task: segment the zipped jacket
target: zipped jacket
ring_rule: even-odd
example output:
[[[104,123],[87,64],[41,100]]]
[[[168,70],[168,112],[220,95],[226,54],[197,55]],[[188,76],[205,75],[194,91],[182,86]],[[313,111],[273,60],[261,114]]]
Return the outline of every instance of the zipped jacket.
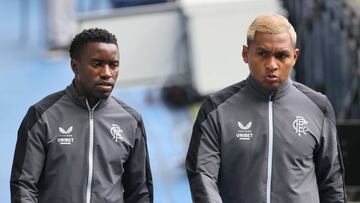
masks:
[[[153,201],[153,187],[146,141],[146,137],[142,120],[139,114],[119,100],[111,96],[98,102],[94,107],[90,107],[85,97],[79,96],[73,84],[64,90],[48,96],[36,104],[30,107],[19,129],[12,170],[10,183],[12,203],[118,203],[122,202],[135,203],[139,202],[146,203]]]
[[[344,170],[337,137],[334,112],[327,98],[305,86],[289,79],[276,91],[269,91],[261,87],[250,75],[247,79],[207,97],[203,103],[194,125],[186,161],[186,165],[193,201],[197,203],[317,203],[345,203],[344,176]]]

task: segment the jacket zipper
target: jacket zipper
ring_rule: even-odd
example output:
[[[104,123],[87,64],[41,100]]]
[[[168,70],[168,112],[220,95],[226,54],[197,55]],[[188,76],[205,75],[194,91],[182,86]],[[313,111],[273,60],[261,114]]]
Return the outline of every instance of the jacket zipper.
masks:
[[[273,93],[271,93],[269,97],[268,110],[269,110],[268,114],[269,122],[269,138],[268,153],[267,172],[267,184],[266,189],[267,193],[266,198],[266,203],[271,203],[271,190],[272,172],[272,168],[273,150],[273,100]]]
[[[93,153],[94,135],[94,122],[93,118],[94,114],[94,110],[98,104],[99,102],[92,108],[90,106],[87,100],[86,99],[87,108],[88,106],[89,118],[89,127],[90,125],[89,134],[89,143],[88,162],[88,178],[86,190],[86,203],[90,203],[91,195],[93,174]]]

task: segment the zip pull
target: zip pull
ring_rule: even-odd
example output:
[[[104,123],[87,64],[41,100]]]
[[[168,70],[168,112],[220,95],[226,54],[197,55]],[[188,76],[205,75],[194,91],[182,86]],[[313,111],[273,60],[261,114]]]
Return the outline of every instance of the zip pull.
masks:
[[[273,90],[271,93],[270,91],[269,98],[268,96],[269,101],[273,101],[275,94],[275,93]]]
[[[92,108],[91,108],[89,103],[87,99],[86,98],[86,103],[89,113],[93,114],[95,109],[99,104],[101,101],[100,99]]]

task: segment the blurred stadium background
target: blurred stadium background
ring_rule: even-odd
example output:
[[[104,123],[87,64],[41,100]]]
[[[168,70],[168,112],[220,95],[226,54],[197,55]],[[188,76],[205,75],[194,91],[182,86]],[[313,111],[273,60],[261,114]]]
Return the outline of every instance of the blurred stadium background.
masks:
[[[246,28],[256,15],[267,12],[275,12],[288,16],[298,33],[298,46],[302,53],[292,75],[293,79],[301,82],[327,95],[332,103],[337,116],[339,136],[345,163],[347,192],[350,201],[360,202],[360,163],[359,159],[360,129],[360,0],[164,0],[73,0],[71,8],[54,7],[57,13],[70,13],[77,32],[90,27],[102,27],[117,35],[121,54],[120,73],[114,94],[133,107],[142,114],[147,132],[150,157],[153,174],[155,195],[155,203],[178,203],[191,202],[190,193],[184,167],[184,161],[193,121],[202,98],[215,91],[245,78],[248,74],[248,68],[241,60],[241,50],[245,40]],[[50,93],[63,89],[73,79],[66,48],[53,46],[46,40],[51,28],[46,23],[55,18],[55,12],[47,7],[55,0],[0,0],[0,19],[1,23],[0,36],[0,58],[2,62],[0,69],[0,131],[2,135],[0,145],[0,202],[10,202],[9,179],[18,126],[26,112],[28,107]],[[66,23],[59,29],[65,32],[69,27]]]

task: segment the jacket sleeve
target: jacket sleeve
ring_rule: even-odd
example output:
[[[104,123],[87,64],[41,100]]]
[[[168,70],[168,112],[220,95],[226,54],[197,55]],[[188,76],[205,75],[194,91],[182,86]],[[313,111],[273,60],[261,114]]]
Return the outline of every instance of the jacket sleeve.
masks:
[[[188,150],[186,161],[186,167],[191,191],[193,202],[198,203],[220,203],[222,202],[217,184],[220,165],[220,151],[219,136],[216,129],[216,120],[208,115],[212,110],[214,106],[209,98],[204,101],[204,102],[199,112],[193,128],[192,136]]]
[[[124,190],[124,202],[129,203],[153,203],[153,187],[152,178],[149,161],[146,139],[146,135],[142,120],[139,120],[136,132],[136,138],[135,143],[130,153],[129,157],[124,166],[123,182]]]
[[[45,157],[46,157],[45,152],[45,128],[39,114],[38,114],[33,106],[28,111],[20,126],[14,155],[12,168],[10,180],[11,200],[12,203],[34,203],[38,202],[38,187],[37,187],[40,175],[43,168]]]
[[[317,180],[319,189],[320,201],[322,203],[342,203],[346,202],[346,198],[344,180],[344,170],[340,148],[339,143],[337,138],[337,134],[335,122],[335,116],[330,102],[326,99],[326,104],[327,108],[324,115],[322,134],[319,147],[315,157],[315,163]]]

